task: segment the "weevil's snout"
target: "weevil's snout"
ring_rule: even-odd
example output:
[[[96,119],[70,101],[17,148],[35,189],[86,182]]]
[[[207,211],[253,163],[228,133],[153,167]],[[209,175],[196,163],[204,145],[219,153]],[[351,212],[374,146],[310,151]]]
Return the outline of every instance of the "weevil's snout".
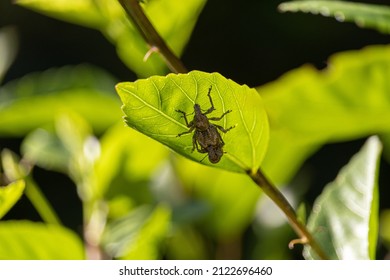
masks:
[[[208,157],[210,162],[214,164],[219,162],[223,154],[223,151],[221,147],[217,146],[218,147],[211,146],[207,148],[208,152]]]

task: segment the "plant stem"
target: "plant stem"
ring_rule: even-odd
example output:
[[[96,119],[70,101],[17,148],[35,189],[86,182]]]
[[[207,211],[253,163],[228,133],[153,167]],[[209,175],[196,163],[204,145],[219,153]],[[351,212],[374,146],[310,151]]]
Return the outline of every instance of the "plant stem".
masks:
[[[161,37],[146,16],[142,8],[137,0],[118,0],[135,26],[139,31],[149,46],[151,51],[156,51],[161,54],[170,70],[175,73],[187,73],[187,70],[179,58],[174,54]]]
[[[299,242],[293,242],[298,243],[307,244],[311,246],[311,247],[321,259],[328,259],[326,255],[306,227],[306,226],[299,222],[296,215],[295,211],[283,195],[266,177],[262,172],[260,168],[255,172],[248,172],[248,174],[251,178],[264,192],[268,196],[285,214],[290,224],[299,237],[300,237]]]
[[[61,225],[61,222],[59,218],[50,203],[43,194],[38,186],[28,174],[25,178],[26,183],[26,187],[25,191],[26,195],[37,211],[43,220],[44,222],[57,225]]]

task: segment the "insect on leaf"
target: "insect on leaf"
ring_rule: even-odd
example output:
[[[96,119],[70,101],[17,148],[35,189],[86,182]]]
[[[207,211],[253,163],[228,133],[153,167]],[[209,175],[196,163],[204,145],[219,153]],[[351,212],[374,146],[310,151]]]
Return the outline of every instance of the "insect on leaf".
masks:
[[[184,156],[198,162],[236,172],[245,172],[258,169],[265,153],[268,141],[269,131],[267,116],[260,95],[253,89],[246,86],[242,86],[228,79],[217,73],[208,73],[197,71],[193,71],[187,74],[171,74],[167,76],[154,76],[147,79],[141,79],[134,82],[127,82],[121,83],[116,86],[117,91],[122,100],[126,123],[131,127],[162,143]],[[223,140],[223,155],[218,163],[214,164],[207,159],[207,153],[200,153],[196,148],[193,152],[193,138],[194,132],[177,136],[189,130],[181,113],[176,110],[187,113],[188,123],[194,119],[194,105],[198,104],[204,114],[210,107],[209,90],[215,110],[208,114],[206,118],[218,118],[228,111],[232,111],[218,120],[210,120],[210,124],[219,126],[226,130],[231,127],[235,127],[225,133],[218,128],[218,132]]]

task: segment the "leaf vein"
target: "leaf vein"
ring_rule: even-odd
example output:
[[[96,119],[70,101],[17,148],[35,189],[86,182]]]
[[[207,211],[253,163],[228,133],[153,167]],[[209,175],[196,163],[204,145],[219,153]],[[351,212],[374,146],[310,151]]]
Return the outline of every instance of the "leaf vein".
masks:
[[[165,118],[182,127],[186,128],[186,126],[175,119],[166,114],[157,108],[147,102],[138,96],[138,95],[131,91],[127,89],[123,88],[123,90],[145,105],[145,106],[159,114]]]

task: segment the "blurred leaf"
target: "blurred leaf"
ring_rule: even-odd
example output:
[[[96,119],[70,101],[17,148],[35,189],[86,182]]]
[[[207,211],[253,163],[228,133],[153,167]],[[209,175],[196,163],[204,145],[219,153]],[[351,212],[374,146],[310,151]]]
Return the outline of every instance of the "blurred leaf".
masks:
[[[146,43],[127,17],[121,7],[118,1],[106,0],[97,1],[89,0],[74,0],[70,1],[58,0],[17,0],[17,3],[23,6],[53,17],[100,30],[111,42],[116,45],[117,51],[122,60],[140,77],[147,77],[154,74],[166,74],[167,70],[166,64],[159,55],[154,54],[146,61],[143,60],[150,47]],[[197,19],[206,1],[207,0],[189,0],[185,1],[177,0],[154,0],[142,5],[146,14],[154,26],[176,55],[180,56],[184,48],[188,41]]]
[[[57,116],[54,122],[55,132],[39,129],[33,132],[26,137],[22,144],[22,152],[25,158],[30,162],[44,168],[64,173],[70,177],[77,185],[79,194],[83,200],[89,200],[97,197],[97,191],[93,184],[92,179],[93,167],[96,161],[100,156],[100,143],[92,134],[91,127],[79,114],[69,112]]]
[[[55,126],[58,137],[65,148],[69,152],[70,156],[68,164],[67,174],[71,177],[78,187],[78,193],[83,201],[88,201],[92,199],[96,196],[96,190],[93,185],[91,177],[93,173],[93,167],[100,154],[100,142],[92,134],[91,128],[82,116],[74,113],[59,115],[55,122]]]
[[[16,4],[26,7],[38,12],[49,15],[56,18],[89,27],[97,28],[104,25],[106,20],[102,13],[97,6],[99,1],[89,0],[52,0],[54,1],[46,0],[15,0]]]
[[[298,12],[298,11],[306,13],[319,14],[323,16],[332,17],[341,22],[345,21],[354,22],[360,27],[365,28],[372,28],[377,30],[380,32],[390,34],[390,6],[370,4],[339,1],[293,1],[291,2],[286,2],[279,5],[279,9],[283,12]]]
[[[68,174],[77,181],[89,173],[92,165],[96,159],[100,156],[100,145],[98,141],[92,134],[91,128],[82,117],[74,113],[69,112],[64,114],[56,116],[55,123],[55,132],[42,129],[38,129],[29,134],[23,141],[21,149],[25,158],[31,162],[41,167]]]
[[[127,127],[121,122],[114,126],[104,134],[101,140],[101,156],[96,162],[94,168],[94,175],[93,179],[97,193],[100,197],[105,195],[108,200],[120,198],[117,202],[121,201],[121,204],[125,207],[121,210],[117,207],[116,209],[117,215],[128,212],[127,206],[135,205],[143,203],[148,203],[152,201],[152,197],[150,191],[150,186],[153,175],[167,158],[169,151],[163,146],[157,142]]]
[[[4,27],[0,29],[0,82],[1,82],[6,72],[13,61],[16,55],[18,47],[16,35],[16,32],[13,27]]]
[[[43,129],[37,129],[26,136],[23,141],[21,146],[21,150],[24,158],[33,163],[43,168],[50,170],[54,170],[58,172],[63,172],[65,173],[68,169],[71,155],[64,145],[57,136],[53,133]]]
[[[144,207],[136,209],[126,216],[109,224],[103,238],[103,245],[111,256],[122,259],[157,259],[160,257],[159,248],[161,242],[166,235],[170,224],[170,210],[166,207],[161,205],[154,208],[148,207]]]
[[[119,102],[115,96],[110,94],[113,91],[115,82],[108,74],[103,71],[93,67],[83,65],[74,67],[65,67],[57,69],[51,69],[41,73],[35,73],[27,75],[20,79],[10,82],[0,89],[0,134],[5,135],[21,136],[39,127],[46,126],[52,126],[54,118],[62,113],[72,111],[78,113],[88,121],[97,132],[101,132],[120,118]]]
[[[0,186],[0,219],[7,213],[20,198],[22,195],[25,187],[25,183],[22,179],[17,181],[13,182],[6,186]]]
[[[189,39],[198,17],[207,0],[189,0],[185,1],[179,0],[155,0],[143,5],[145,13],[157,31],[171,49],[177,56],[181,55]],[[166,64],[158,54],[154,54],[145,61],[144,60],[145,56],[150,48],[135,28],[129,24],[123,25],[124,19],[122,19],[122,27],[119,23],[119,19],[114,19],[103,32],[109,38],[116,44],[118,54],[123,61],[140,77],[147,77],[158,74],[162,75],[167,73],[167,69]]]
[[[195,200],[206,204],[202,207],[198,206],[198,210],[203,216],[202,220],[203,230],[221,240],[227,240],[231,238],[239,236],[252,222],[256,204],[261,193],[258,188],[254,186],[252,181],[248,177],[243,175],[209,167],[195,163],[184,158],[178,157],[175,166],[180,178],[187,193],[190,193]]]
[[[45,222],[56,224],[60,224],[61,223],[49,201],[45,197],[43,193],[40,190],[38,186],[34,181],[30,173],[31,167],[21,161],[18,156],[9,150],[6,149],[1,152],[1,159],[5,175],[8,180],[11,181],[22,179],[24,180],[25,188],[25,193],[28,198],[39,214]]]
[[[268,124],[262,101],[256,91],[245,86],[241,86],[217,73],[208,73],[197,71],[193,71],[187,74],[171,74],[167,76],[154,76],[148,79],[138,80],[133,83],[129,82],[121,83],[116,87],[124,105],[123,110],[126,116],[126,122],[131,127],[166,145],[182,155],[198,162],[202,160],[205,155],[192,150],[192,133],[177,138],[177,134],[188,131],[182,115],[175,110],[179,109],[188,113],[193,112],[194,103],[199,104],[203,110],[207,109],[211,106],[207,94],[211,85],[212,87],[211,94],[216,111],[208,116],[213,117],[218,117],[228,110],[233,110],[217,123],[226,129],[232,126],[236,126],[225,134],[221,132],[225,144],[224,148],[225,154],[219,163],[213,164],[206,160],[202,161],[203,164],[219,167],[228,170],[238,172],[245,172],[251,170],[257,170],[265,153],[268,141]]]
[[[180,56],[190,37],[197,20],[207,0],[189,0],[185,1],[177,0],[154,0],[144,5],[146,13],[152,23],[163,38],[175,53]]]
[[[286,223],[277,227],[267,227],[266,225],[259,223],[255,223],[252,227],[256,234],[256,238],[253,244],[250,249],[251,253],[250,259],[259,260],[288,260],[296,258],[293,251],[289,249],[286,245],[290,241],[296,236],[291,228],[291,226]]]
[[[63,227],[55,225],[49,225],[41,223],[37,223],[26,221],[8,221],[4,222],[0,222],[0,259],[17,260],[60,260],[69,259],[73,260],[78,259],[84,259],[84,250],[80,238],[71,231]]]
[[[12,182],[23,178],[27,175],[28,172],[25,167],[20,164],[19,165],[20,159],[14,152],[13,152],[7,149],[5,149],[1,151],[1,161],[3,169],[3,171],[8,181]]]
[[[329,67],[325,70],[319,71],[307,66],[291,71],[277,80],[264,86],[257,88],[262,95],[271,126],[269,146],[264,162],[264,169],[270,178],[277,182],[286,182],[300,166],[305,159],[325,143],[340,141],[344,141],[379,133],[388,133],[390,129],[390,100],[389,96],[390,88],[389,78],[390,72],[390,46],[373,46],[357,51],[350,51],[337,54],[328,61]]]
[[[206,241],[202,237],[200,232],[193,229],[185,226],[175,227],[175,229],[169,236],[167,243],[167,251],[168,259],[175,260],[196,260],[209,259],[210,249]]]
[[[70,66],[66,66],[58,68],[52,68],[42,72],[36,72],[28,74],[21,78],[12,81],[8,83],[1,88],[1,107],[8,103],[12,103],[16,98],[27,97],[38,95],[49,95],[58,92],[64,92],[74,90],[93,91],[91,92],[107,95],[109,95],[114,92],[114,88],[116,81],[109,73],[97,67],[86,64],[80,64],[82,65]]]
[[[308,221],[308,229],[313,232],[316,239],[325,251],[326,255],[331,259],[375,259],[375,253],[378,230],[378,209],[377,178],[379,166],[379,161],[381,149],[381,143],[377,137],[371,137],[366,143],[359,153],[355,155],[347,165],[340,172],[335,180],[326,186],[323,192],[316,200],[311,214]],[[309,247],[305,247],[304,255],[306,259],[317,259],[316,254]]]

